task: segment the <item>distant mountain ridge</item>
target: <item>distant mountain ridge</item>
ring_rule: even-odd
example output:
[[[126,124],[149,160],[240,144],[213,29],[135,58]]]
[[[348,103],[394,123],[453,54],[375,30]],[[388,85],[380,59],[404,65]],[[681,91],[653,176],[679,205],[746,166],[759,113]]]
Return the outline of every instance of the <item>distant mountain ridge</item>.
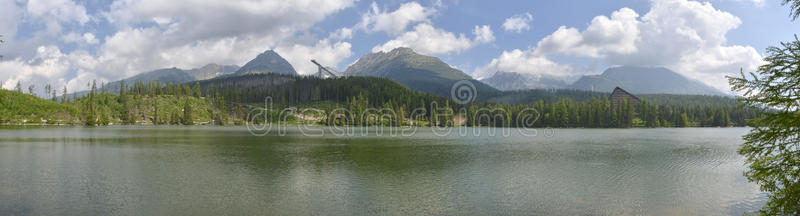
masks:
[[[184,71],[186,72],[197,80],[203,80],[210,79],[221,76],[235,73],[240,67],[235,65],[220,65],[212,63],[202,67],[188,70]]]
[[[408,48],[397,48],[388,52],[380,52],[367,54],[348,67],[344,73],[347,76],[367,76],[388,78],[406,86],[414,90],[435,94],[446,97],[451,97],[451,87],[457,82],[463,80],[470,80],[475,87],[477,92],[477,98],[482,95],[496,93],[500,91],[477,80],[459,70],[453,68],[449,65],[443,62],[438,58],[419,54]]]
[[[124,79],[125,83],[129,86],[136,82],[153,82],[158,81],[162,83],[183,83],[197,80],[194,76],[190,74],[183,70],[174,67],[170,68],[159,69],[143,73]],[[118,80],[120,81],[111,82],[104,85],[103,88],[108,92],[114,93],[118,93],[121,86],[122,80]],[[86,91],[75,93],[81,95]]]
[[[248,62],[234,73],[236,75],[250,74],[265,73],[274,73],[288,75],[292,75],[297,76],[298,74],[292,65],[286,60],[277,53],[272,50],[268,50],[260,54],[255,58]]]
[[[298,74],[288,61],[272,50],[267,50],[248,62],[248,63],[241,67],[234,65],[220,65],[212,63],[199,68],[185,70],[174,67],[155,70],[138,74],[128,78],[123,79],[129,85],[137,82],[147,82],[174,83],[185,83],[194,81],[205,80],[226,76],[234,76],[247,74],[268,73],[274,73],[297,76]],[[122,80],[107,83],[103,86],[106,91],[114,93],[118,93]],[[81,91],[72,94],[78,96],[83,95],[88,91]]]
[[[480,80],[493,87],[503,91],[534,89],[541,89],[564,88],[567,84],[562,80],[555,78],[544,76],[537,76],[528,74],[513,72],[506,72],[498,71],[492,76],[486,79]]]
[[[118,93],[120,89],[123,80],[129,86],[136,82],[142,82],[146,83],[150,82],[171,83],[185,83],[194,81],[212,79],[221,76],[231,74],[240,67],[233,65],[218,65],[212,63],[199,68],[184,70],[175,67],[159,69],[138,74],[124,79],[104,84],[103,87],[105,91],[112,93]],[[88,91],[81,91],[77,92],[71,94],[77,96],[85,95]]]
[[[610,68],[599,75],[590,75],[584,76],[566,88],[583,90],[609,92],[616,87],[620,87],[631,93],[638,94],[677,94],[700,95],[726,95],[726,94],[714,88],[695,80],[690,79],[668,69],[661,67],[646,67],[623,66]]]

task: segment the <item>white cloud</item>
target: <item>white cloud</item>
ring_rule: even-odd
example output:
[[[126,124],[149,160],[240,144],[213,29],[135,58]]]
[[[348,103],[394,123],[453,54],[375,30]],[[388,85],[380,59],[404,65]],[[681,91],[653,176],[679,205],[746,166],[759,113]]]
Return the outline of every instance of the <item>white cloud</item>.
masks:
[[[485,25],[481,26],[475,26],[473,33],[476,36],[475,41],[478,43],[487,43],[491,42],[495,40],[495,38],[491,29],[489,25]]]
[[[94,34],[90,33],[84,33],[83,35],[79,35],[78,33],[73,32],[62,36],[62,40],[65,42],[70,43],[83,43],[91,45],[98,44],[99,40],[96,38]]]
[[[397,35],[403,33],[409,25],[420,22],[429,22],[429,17],[437,11],[432,8],[426,8],[416,2],[410,2],[402,4],[398,9],[392,12],[383,11],[379,9],[377,3],[373,2],[371,6],[371,11],[362,15],[362,20],[355,26],[368,32],[374,32],[381,31],[386,32],[392,35]]]
[[[83,24],[87,23],[90,19],[90,17],[87,13],[85,7],[70,0],[29,0],[27,3],[27,13],[38,18],[56,19],[62,22],[74,21]]]
[[[107,19],[111,22],[124,27],[137,23],[146,23],[153,22],[164,25],[169,23],[165,36],[172,37],[180,42],[223,38],[234,36],[245,37],[249,36],[254,37],[267,34],[272,35],[289,34],[301,29],[306,29],[331,14],[353,5],[354,0],[319,0],[285,1],[274,0],[260,1],[212,1],[190,0],[173,0],[169,1],[157,0],[149,0],[133,1],[121,0],[113,3],[109,12],[105,13]],[[191,5],[191,10],[185,10],[186,5]]]
[[[523,31],[531,29],[529,23],[533,20],[533,16],[529,13],[525,13],[525,14],[516,15],[506,19],[502,25],[503,29],[506,31],[511,32],[515,32],[519,33]]]
[[[351,39],[353,36],[353,29],[345,27],[343,28],[338,29],[334,32],[332,32],[328,37],[336,40],[342,40]]]
[[[754,5],[758,7],[762,7],[765,6],[765,1],[763,0],[751,0],[751,1]]]
[[[651,65],[664,66],[686,76],[700,81],[727,92],[729,88],[724,76],[738,73],[739,69],[754,70],[757,66],[762,64],[761,56],[750,46],[727,45],[726,33],[738,27],[742,22],[739,18],[729,13],[714,8],[711,3],[704,3],[682,0],[660,0],[654,1],[649,12],[642,17],[640,26],[641,40],[635,44],[639,50],[635,53],[610,55],[606,60],[611,64],[622,65]]]
[[[488,43],[495,39],[490,26],[476,26],[473,32],[475,36],[474,40],[470,39],[462,34],[457,35],[454,33],[446,31],[442,29],[438,29],[427,23],[422,23],[415,26],[413,31],[406,32],[398,37],[372,49],[373,53],[382,51],[387,52],[399,47],[408,47],[422,54],[444,54],[464,51],[482,43]]]
[[[13,38],[16,34],[19,22],[21,21],[22,9],[17,6],[14,1],[8,0],[0,1],[0,20],[3,20],[0,23],[0,32],[3,36],[2,40],[7,41],[11,38]]]
[[[472,76],[478,79],[488,78],[496,72],[500,71],[525,73],[533,75],[554,77],[555,78],[567,79],[583,74],[578,70],[573,68],[572,66],[559,64],[548,59],[544,56],[535,53],[534,51],[530,50],[523,51],[518,49],[515,49],[511,51],[504,51],[499,57],[495,58],[487,65],[476,69]]]
[[[639,31],[638,26],[640,22],[637,19],[639,15],[631,9],[627,8],[623,8],[612,13],[611,18],[604,16],[598,16],[594,18],[585,31],[581,32],[574,28],[569,28],[562,26],[552,34],[544,38],[538,43],[536,52],[539,54],[562,53],[578,56],[595,57],[602,57],[609,53],[620,53],[625,54],[635,52],[637,48],[635,43],[639,40]]]
[[[71,70],[78,68],[92,68],[96,64],[86,52],[82,51],[76,51],[69,54],[63,54],[57,46],[42,46],[37,48],[35,57],[27,61],[17,58],[12,60],[0,61],[0,77],[3,81],[0,85],[5,89],[11,89],[20,81],[23,86],[23,90],[27,92],[27,88],[30,84],[36,86],[36,93],[40,95],[44,95],[44,86],[50,84],[56,89],[60,90],[66,85],[70,90],[79,89],[85,89],[85,84],[92,79],[98,79],[98,83],[105,80],[99,79],[94,74],[82,69],[78,70],[74,78],[67,79]]]
[[[83,36],[84,41],[88,44],[98,44],[99,42],[99,41],[95,36],[94,34],[90,33],[85,33]]]
[[[682,57],[678,62],[669,66],[669,67],[690,77],[701,81],[724,92],[728,92],[730,88],[724,75],[732,75],[739,72],[740,68],[751,71],[763,64],[761,55],[752,47],[735,45],[733,46],[719,46],[708,49],[702,49]]]
[[[77,4],[71,0],[31,0],[27,2],[26,8],[27,16],[38,22],[44,23],[45,27],[45,33],[50,36],[57,36],[62,32],[63,28],[62,24],[67,23],[76,23],[83,25],[90,21],[91,17],[88,15],[84,6]]]
[[[291,63],[300,65],[298,71],[306,71],[305,66],[298,63],[308,61],[307,57],[329,55],[333,57],[316,57],[320,62],[334,66],[352,54],[350,44],[336,41],[352,37],[352,30],[346,29],[333,33],[336,37],[312,42],[295,40],[299,33],[307,32],[313,25],[329,16],[353,5],[356,0],[306,0],[292,1],[270,0],[253,1],[245,0],[217,1],[191,0],[117,0],[98,15],[88,15],[84,7],[70,0],[56,0],[50,1],[32,0],[27,2],[24,16],[19,16],[13,21],[20,21],[24,17],[31,17],[32,21],[44,23],[46,36],[31,38],[20,44],[43,49],[30,60],[15,57],[0,62],[0,77],[5,88],[19,81],[65,83],[70,87],[70,91],[87,89],[86,82],[96,79],[100,81],[117,80],[150,70],[167,67],[194,68],[210,63],[241,65],[267,49],[277,49],[288,53],[283,53]],[[86,30],[74,29],[74,25],[83,25],[98,17],[107,20],[116,30],[101,40],[91,33],[78,33]],[[53,45],[52,39],[79,44],[98,45],[93,55],[79,46],[76,50],[66,54]],[[14,28],[18,25],[2,22],[0,30]],[[8,7],[0,7],[0,17],[6,16]],[[61,25],[66,23],[70,25],[62,25],[71,28],[64,32]],[[2,6],[9,1],[1,1]],[[40,31],[32,34],[40,36]]]
[[[562,26],[538,42],[535,48],[519,53],[515,51],[505,52],[486,66],[476,69],[475,76],[484,76],[497,70],[540,73],[548,73],[529,68],[538,65],[566,75],[574,74],[575,70],[553,67],[546,59],[548,55],[559,54],[602,60],[611,65],[664,66],[683,75],[700,81],[724,91],[730,89],[724,76],[739,72],[739,68],[754,70],[763,63],[760,55],[753,47],[727,44],[726,34],[740,25],[742,20],[731,14],[714,8],[711,3],[705,3],[683,0],[654,0],[650,9],[645,15],[640,17],[635,11],[625,8],[615,11],[610,17],[602,16],[595,17],[585,30],[581,31],[576,28]]]
[[[341,42],[331,43],[329,39],[324,39],[311,46],[297,44],[286,46],[279,46],[274,50],[288,61],[300,75],[309,75],[317,72],[317,66],[310,62],[311,59],[314,59],[322,65],[334,67],[340,64],[344,60],[352,56],[351,44],[347,42]]]

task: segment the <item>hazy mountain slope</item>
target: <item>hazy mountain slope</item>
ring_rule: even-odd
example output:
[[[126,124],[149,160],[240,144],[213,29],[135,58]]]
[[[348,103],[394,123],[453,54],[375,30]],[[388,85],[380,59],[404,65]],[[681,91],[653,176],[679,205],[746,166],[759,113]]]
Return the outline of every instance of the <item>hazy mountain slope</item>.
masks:
[[[199,81],[202,90],[213,85],[217,91],[223,92],[226,101],[238,103],[265,103],[264,99],[269,97],[279,104],[336,103],[347,105],[354,103],[354,98],[364,98],[363,102],[368,103],[370,107],[377,108],[388,102],[403,106],[416,107],[418,103],[437,101],[440,104],[444,104],[448,101],[445,97],[418,92],[387,78],[371,77],[359,77],[355,76],[323,79],[311,76],[295,76],[270,73],[271,74],[250,74],[238,76],[227,76],[209,80]]]
[[[295,70],[291,64],[278,54],[272,50],[268,50],[263,53],[259,54],[257,57],[250,61],[240,68],[234,73],[237,75],[247,74],[268,73],[275,73],[287,75],[299,75]]]
[[[177,68],[173,68],[169,68],[156,70],[136,75],[130,78],[124,79],[127,86],[133,85],[137,81],[146,83],[151,82],[157,81],[161,83],[183,83],[197,80],[196,78],[185,71]],[[117,81],[105,84],[105,91],[113,93],[118,93],[121,81]]]
[[[451,86],[461,80],[470,80],[475,86],[479,98],[483,94],[489,94],[498,92],[498,90],[477,80],[459,70],[453,68],[439,59],[435,57],[421,55],[408,48],[397,48],[389,52],[382,52],[367,54],[345,70],[345,76],[368,76],[389,78],[414,90],[450,97]]]
[[[198,80],[195,77],[183,70],[174,67],[170,68],[160,69],[143,73],[124,79],[126,86],[130,86],[134,83],[138,81],[146,83],[157,81],[161,83],[185,83]],[[97,83],[97,88],[100,90],[104,90],[107,92],[117,94],[120,90],[121,80],[103,84]],[[71,98],[85,96],[89,91],[85,90],[67,94]]]
[[[232,65],[218,65],[213,63],[202,67],[189,70],[186,70],[187,73],[192,76],[197,80],[203,80],[210,79],[221,76],[225,75],[232,74],[238,70],[240,66]]]
[[[517,105],[515,104],[531,104],[536,103],[541,100],[550,103],[556,102],[560,99],[570,99],[579,102],[587,101],[593,98],[608,98],[611,94],[607,92],[596,92],[572,89],[533,89],[527,90],[506,91],[501,93],[482,102]],[[704,95],[690,95],[668,94],[638,94],[635,96],[652,104],[691,107],[700,106],[702,107],[709,106],[735,106],[740,104],[735,98],[728,96]]]
[[[681,94],[704,95],[725,95],[724,93],[714,88],[704,84],[698,81],[687,78],[677,73],[662,67],[644,67],[622,66],[607,69],[604,73],[597,75],[584,76],[566,88],[594,91],[609,92],[618,86],[629,92],[636,94]]]
[[[128,83],[132,83],[137,81],[148,82],[157,80],[163,83],[179,83],[191,81],[195,80],[195,77],[183,70],[174,67],[170,68],[156,70],[140,74],[124,80]]]
[[[481,81],[493,87],[503,91],[533,89],[540,89],[563,88],[568,85],[563,81],[558,79],[541,76],[537,76],[514,72],[496,72],[493,76]]]

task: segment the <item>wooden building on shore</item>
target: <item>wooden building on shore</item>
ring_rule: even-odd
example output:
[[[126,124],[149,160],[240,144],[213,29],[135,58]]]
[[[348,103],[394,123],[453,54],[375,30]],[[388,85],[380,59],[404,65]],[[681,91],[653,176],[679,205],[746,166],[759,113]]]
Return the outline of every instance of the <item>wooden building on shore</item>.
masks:
[[[628,103],[633,105],[634,107],[639,105],[640,101],[641,102],[639,98],[628,92],[619,87],[616,87],[612,92],[610,96],[611,103],[613,109],[618,109],[619,105],[623,103],[623,100],[627,99]]]

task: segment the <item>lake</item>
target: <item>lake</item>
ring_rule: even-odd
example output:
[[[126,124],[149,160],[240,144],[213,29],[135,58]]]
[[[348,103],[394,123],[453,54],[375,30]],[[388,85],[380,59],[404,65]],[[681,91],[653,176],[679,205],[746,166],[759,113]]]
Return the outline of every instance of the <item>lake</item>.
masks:
[[[514,132],[507,136],[488,136],[488,128],[478,128],[482,135],[452,133],[441,137],[427,128],[419,128],[413,136],[398,136],[369,134],[309,136],[290,126],[283,135],[252,136],[245,127],[128,127],[72,128],[56,127],[30,128],[6,127],[0,130],[0,215],[722,215],[737,215],[759,209],[766,200],[766,195],[742,175],[745,169],[742,158],[736,152],[748,128],[618,129],[554,129],[549,133],[541,132],[536,136],[524,136]]]

